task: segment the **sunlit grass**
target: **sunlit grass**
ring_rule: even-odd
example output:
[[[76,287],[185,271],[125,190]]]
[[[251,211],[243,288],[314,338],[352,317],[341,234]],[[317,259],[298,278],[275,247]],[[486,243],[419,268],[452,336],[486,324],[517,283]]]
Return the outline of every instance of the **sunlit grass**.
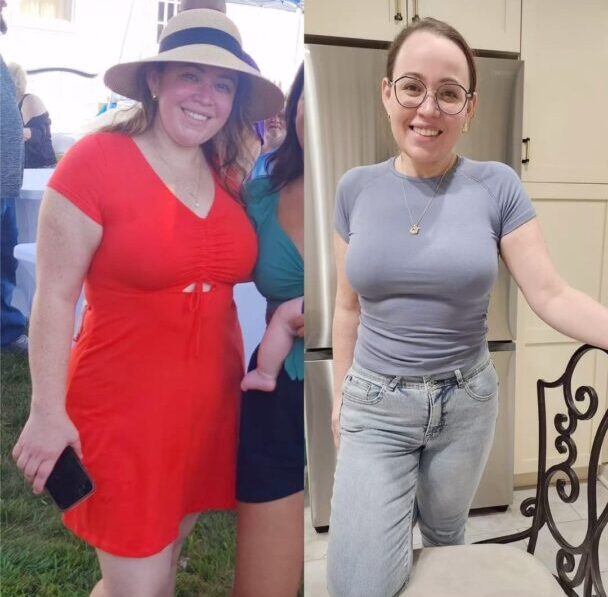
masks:
[[[2,535],[0,558],[1,595],[8,597],[86,597],[100,576],[100,572],[94,550],[75,537],[62,526],[59,513],[48,497],[34,496],[10,459],[10,452],[27,417],[30,397],[29,375],[26,357],[3,354],[1,364],[2,403],[0,448],[1,454],[1,505],[0,524]],[[202,517],[184,548],[177,583],[177,597],[220,597],[229,595],[233,579],[235,534],[234,514],[230,513],[213,513]]]

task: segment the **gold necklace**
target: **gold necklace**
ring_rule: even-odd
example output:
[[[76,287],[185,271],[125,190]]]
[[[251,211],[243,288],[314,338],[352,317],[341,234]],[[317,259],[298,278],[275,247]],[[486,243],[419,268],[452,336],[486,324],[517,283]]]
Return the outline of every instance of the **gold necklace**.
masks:
[[[191,201],[195,209],[200,208],[200,201],[199,194],[202,172],[203,168],[199,166],[198,170],[197,181],[194,193],[190,189],[186,189],[186,193],[192,198]],[[151,146],[153,150],[156,155],[167,167],[171,172],[172,167],[163,157],[161,153],[157,150],[153,143]],[[176,190],[177,188],[177,183],[172,183]]]
[[[195,194],[188,190],[187,191],[193,199],[193,205],[197,210],[200,206],[200,201],[199,196],[200,186],[202,171],[202,167],[199,166],[198,172],[196,189]]]
[[[404,177],[401,179],[402,183],[403,195],[406,208],[408,213],[410,224],[409,232],[413,235],[417,235],[420,233],[421,229],[420,225],[430,206],[436,196],[446,174],[453,164],[450,163],[443,173],[435,189],[434,193],[427,203],[421,215],[415,223],[407,200]],[[400,161],[403,172],[405,173],[405,168],[403,162],[403,154],[400,154]]]

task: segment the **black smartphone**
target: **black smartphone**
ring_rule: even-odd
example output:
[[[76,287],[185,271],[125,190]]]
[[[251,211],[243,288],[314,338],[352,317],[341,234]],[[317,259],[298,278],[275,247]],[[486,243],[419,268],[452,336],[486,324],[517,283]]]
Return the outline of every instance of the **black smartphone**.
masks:
[[[64,512],[82,501],[94,491],[94,483],[81,462],[73,448],[71,446],[67,446],[58,459],[53,469],[46,482],[45,489],[59,508]]]

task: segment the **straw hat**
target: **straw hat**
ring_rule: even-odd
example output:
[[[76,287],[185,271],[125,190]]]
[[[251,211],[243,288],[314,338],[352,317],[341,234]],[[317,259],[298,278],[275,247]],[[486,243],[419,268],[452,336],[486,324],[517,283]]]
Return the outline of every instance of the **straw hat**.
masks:
[[[258,70],[248,64],[243,58],[240,35],[236,26],[226,15],[218,11],[205,9],[196,9],[181,12],[169,20],[161,35],[158,55],[140,61],[118,64],[108,69],[104,77],[105,85],[117,93],[136,100],[143,100],[140,75],[141,68],[147,64],[171,62],[182,62],[209,65],[233,70],[246,75],[251,84],[250,114],[254,121],[263,120],[276,114],[283,108],[284,96],[278,87],[262,76]]]

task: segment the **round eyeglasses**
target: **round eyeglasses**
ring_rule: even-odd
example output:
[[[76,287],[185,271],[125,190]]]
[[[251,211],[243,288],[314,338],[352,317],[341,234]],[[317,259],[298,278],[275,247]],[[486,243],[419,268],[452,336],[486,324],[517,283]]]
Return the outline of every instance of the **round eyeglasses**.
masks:
[[[417,108],[424,103],[428,94],[428,90],[425,84],[417,78],[405,75],[389,83],[394,90],[396,100],[402,106],[406,108]],[[445,114],[450,115],[455,115],[461,112],[464,108],[468,99],[473,98],[473,93],[467,91],[462,85],[455,83],[443,83],[435,90],[434,95],[435,101],[439,110]]]

